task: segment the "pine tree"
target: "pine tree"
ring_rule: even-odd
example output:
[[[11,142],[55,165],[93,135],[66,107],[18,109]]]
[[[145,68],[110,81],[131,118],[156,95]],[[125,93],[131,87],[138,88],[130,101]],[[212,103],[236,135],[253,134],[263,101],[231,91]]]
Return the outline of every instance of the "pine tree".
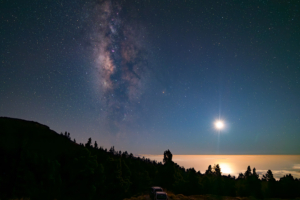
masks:
[[[271,170],[268,170],[266,174],[264,175],[263,176],[262,180],[268,181],[272,182],[275,181],[275,177],[274,179],[273,174]]]
[[[256,172],[256,169],[254,167],[253,170],[252,176],[257,177],[255,178],[259,178],[259,176]]]
[[[217,176],[221,176],[221,169],[219,165],[219,164],[215,165],[214,165],[213,169],[213,173]]]
[[[172,162],[172,154],[169,149],[164,152],[164,156],[163,161],[165,164],[169,162]]]
[[[248,166],[248,167],[244,175],[244,176],[246,179],[250,177],[252,175],[250,166]]]
[[[112,146],[109,151],[110,153],[115,154],[115,151],[114,146]]]
[[[94,146],[95,149],[98,149],[98,146],[97,141],[95,141]]]
[[[209,165],[207,171],[206,169],[205,175],[209,175],[213,174],[211,165]]]
[[[238,177],[238,179],[244,179],[245,178],[243,173],[240,173]]]
[[[86,142],[85,147],[91,147],[92,142],[91,138],[89,138],[87,144]]]

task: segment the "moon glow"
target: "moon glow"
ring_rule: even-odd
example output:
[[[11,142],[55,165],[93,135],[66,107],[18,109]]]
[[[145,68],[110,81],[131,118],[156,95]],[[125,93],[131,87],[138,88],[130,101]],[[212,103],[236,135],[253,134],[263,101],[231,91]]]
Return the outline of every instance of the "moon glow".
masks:
[[[223,129],[224,125],[224,122],[219,120],[220,121],[216,121],[215,123],[215,127],[219,130]]]
[[[220,167],[222,172],[228,174],[232,173],[232,170],[229,164],[225,163],[220,163]]]

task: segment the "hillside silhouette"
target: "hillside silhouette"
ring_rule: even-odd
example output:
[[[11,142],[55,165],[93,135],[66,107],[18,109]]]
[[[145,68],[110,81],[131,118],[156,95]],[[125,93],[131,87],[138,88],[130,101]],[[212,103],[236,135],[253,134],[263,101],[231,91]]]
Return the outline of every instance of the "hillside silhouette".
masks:
[[[0,200],[15,198],[46,199],[123,199],[148,193],[151,186],[158,185],[176,194],[191,195],[202,195],[206,194],[237,197],[276,198],[291,198],[300,197],[300,180],[294,178],[290,174],[283,177],[278,181],[275,180],[271,170],[260,178],[256,172],[255,168],[248,167],[245,172],[236,177],[222,175],[222,171],[219,165],[211,166],[203,173],[192,168],[185,169],[172,161],[172,154],[170,150],[165,150],[163,163],[144,158],[135,157],[132,153],[117,151],[112,147],[108,150],[103,148],[95,141],[89,138],[86,144],[77,144],[68,132],[58,134],[47,126],[35,122],[12,118],[0,117],[0,154],[1,158],[0,171]]]

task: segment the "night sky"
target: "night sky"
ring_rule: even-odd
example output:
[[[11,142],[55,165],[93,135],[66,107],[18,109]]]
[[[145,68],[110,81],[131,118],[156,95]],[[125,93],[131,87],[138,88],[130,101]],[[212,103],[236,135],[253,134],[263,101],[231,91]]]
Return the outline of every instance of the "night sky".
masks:
[[[134,154],[161,154],[169,148],[173,154],[300,154],[300,1],[272,1],[264,0],[250,1],[158,0],[123,1],[79,0],[0,0],[0,116],[18,118],[35,121],[46,125],[57,132],[70,132],[77,142],[86,143],[89,137],[105,148],[115,146],[116,150],[128,151]],[[213,124],[219,119],[224,122],[224,128],[218,131]]]

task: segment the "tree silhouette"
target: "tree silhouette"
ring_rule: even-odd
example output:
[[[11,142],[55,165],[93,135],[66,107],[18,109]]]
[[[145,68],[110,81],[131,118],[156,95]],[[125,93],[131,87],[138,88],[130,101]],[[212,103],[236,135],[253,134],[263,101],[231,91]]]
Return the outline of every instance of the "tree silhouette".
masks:
[[[89,138],[87,144],[86,142],[85,147],[91,147],[92,142],[91,138]]]
[[[250,166],[248,166],[246,171],[244,174],[244,178],[243,183],[245,187],[243,188],[245,196],[254,196],[258,198],[262,197],[261,194],[261,184],[257,174],[255,168],[253,168],[253,172],[252,174]]]
[[[297,196],[297,192],[299,189],[297,190],[297,188],[295,180],[291,174],[287,175],[283,176],[285,177],[280,178],[280,197],[283,198],[295,198]]]
[[[267,198],[271,198],[276,196],[278,191],[276,188],[276,181],[271,170],[268,170],[266,174],[264,175],[263,175],[262,179],[263,181],[267,181],[267,188],[264,194],[264,197]]]
[[[173,156],[169,149],[164,152],[164,156],[163,161],[165,164],[169,162],[172,162],[172,156]]]
[[[267,181],[275,181],[275,177],[274,179],[273,174],[271,170],[268,170],[266,174],[264,176],[263,174],[262,180]]]
[[[191,168],[187,170],[187,183],[184,184],[186,184],[186,188],[188,188],[189,192],[189,194],[193,195],[197,194],[201,194],[200,193],[202,189],[200,185],[200,180],[198,174],[197,174],[195,169],[193,168]]]
[[[240,173],[238,177],[238,179],[244,179],[245,178],[243,173]]]
[[[245,177],[246,179],[250,177],[252,175],[250,166],[249,165],[244,175],[244,179]]]
[[[214,165],[213,169],[213,173],[217,176],[221,176],[221,169],[219,165],[219,164],[215,165]]]
[[[212,190],[213,188],[213,193],[219,195],[221,195],[223,191],[222,190],[222,182],[221,173],[221,169],[219,165],[220,164],[216,164],[216,166],[215,164],[212,171],[214,176],[213,177],[213,182],[214,182],[213,186]]]
[[[94,146],[95,149],[98,149],[98,146],[97,141],[95,141]]]
[[[259,176],[256,172],[256,169],[254,167],[253,170],[252,176],[257,177],[255,178],[259,178]]]
[[[206,169],[205,175],[212,175],[213,173],[211,165],[209,165],[207,171]]]
[[[129,155],[127,151],[126,151],[122,153],[122,157],[127,158]]]
[[[115,154],[115,151],[114,146],[112,146],[109,151],[110,153]]]

